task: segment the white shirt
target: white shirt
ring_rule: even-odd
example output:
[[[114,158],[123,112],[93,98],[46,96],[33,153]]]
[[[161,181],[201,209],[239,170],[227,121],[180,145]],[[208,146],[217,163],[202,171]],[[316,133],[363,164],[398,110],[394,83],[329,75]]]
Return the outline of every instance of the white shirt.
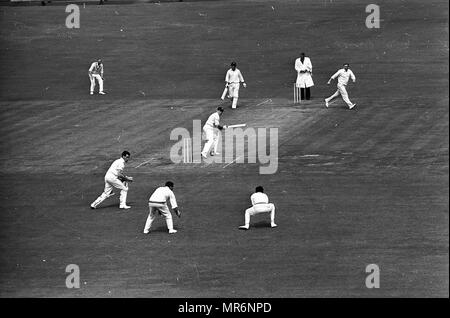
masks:
[[[212,114],[211,114],[206,122],[204,126],[204,128],[214,128],[218,126],[219,124],[220,117],[218,113],[216,112]]]
[[[90,67],[89,69],[89,73],[96,74],[98,74],[102,76],[103,78],[103,64],[99,64],[98,62],[93,62]]]
[[[107,172],[106,175],[111,174],[114,176],[118,177],[122,172],[125,166],[125,160],[122,158],[115,160],[110,167]]]
[[[265,193],[257,192],[251,195],[251,199],[252,205],[263,203],[267,204],[269,201],[268,197]]]
[[[236,68],[234,71],[230,68],[227,72],[225,77],[225,81],[229,83],[234,83],[245,82],[243,77],[239,69]]]
[[[158,187],[154,192],[149,199],[149,201],[161,203],[166,202],[169,198],[171,205],[172,209],[177,208],[177,204],[176,199],[174,194],[170,188],[166,186],[162,187]]]
[[[295,70],[298,72],[303,71],[307,71],[312,72],[312,65],[311,61],[309,57],[305,57],[303,63],[301,62],[301,58],[297,58],[295,62]]]
[[[346,72],[344,68],[339,70],[330,78],[335,79],[337,76],[338,78],[338,84],[347,85],[350,77],[354,83],[356,79],[356,78],[352,71],[349,68]]]

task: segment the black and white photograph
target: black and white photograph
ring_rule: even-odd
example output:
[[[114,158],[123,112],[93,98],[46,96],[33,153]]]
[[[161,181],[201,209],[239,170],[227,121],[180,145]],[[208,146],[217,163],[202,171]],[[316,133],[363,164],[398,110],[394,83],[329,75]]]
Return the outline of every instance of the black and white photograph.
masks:
[[[195,313],[208,316],[217,313],[267,313],[277,311],[276,299],[449,298],[449,1],[441,0],[0,0],[0,286],[0,298],[117,298],[172,299],[167,313]]]

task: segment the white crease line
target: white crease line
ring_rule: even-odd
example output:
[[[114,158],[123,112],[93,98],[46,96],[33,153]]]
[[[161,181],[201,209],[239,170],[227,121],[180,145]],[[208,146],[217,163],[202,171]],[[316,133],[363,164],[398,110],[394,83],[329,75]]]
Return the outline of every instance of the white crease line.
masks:
[[[135,167],[136,168],[138,168],[143,165],[151,161],[153,159],[149,159],[151,160],[148,160],[142,163]]]
[[[223,168],[225,168],[232,164],[240,158],[242,156],[238,157],[231,162],[224,166]]]
[[[257,106],[259,106],[265,103],[273,101],[271,99],[267,99],[267,100],[260,103],[256,105],[255,104],[255,108]]]
[[[299,156],[300,158],[303,157],[317,157],[321,156],[317,154],[314,154],[310,155],[305,155]]]

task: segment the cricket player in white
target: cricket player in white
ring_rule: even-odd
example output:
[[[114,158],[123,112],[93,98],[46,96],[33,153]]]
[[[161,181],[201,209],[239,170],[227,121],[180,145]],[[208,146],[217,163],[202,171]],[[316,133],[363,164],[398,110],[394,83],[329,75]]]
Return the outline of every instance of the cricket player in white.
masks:
[[[207,140],[204,146],[202,153],[201,152],[202,157],[206,159],[209,151],[213,147],[209,155],[216,155],[221,154],[217,151],[218,147],[219,140],[221,136],[220,131],[228,126],[220,126],[220,117],[224,111],[223,107],[218,107],[216,112],[210,115],[208,119],[203,127],[203,131],[205,135],[206,140]]]
[[[247,209],[245,212],[245,224],[238,229],[248,230],[250,226],[250,219],[253,215],[261,213],[270,213],[271,225],[272,228],[277,227],[275,223],[275,205],[269,202],[268,196],[264,192],[263,186],[259,186],[255,188],[255,193],[251,195],[252,207]]]
[[[327,108],[331,100],[340,95],[349,108],[350,109],[354,108],[357,104],[352,103],[349,99],[346,87],[350,78],[355,84],[356,78],[353,72],[349,68],[349,64],[345,63],[343,68],[339,70],[331,77],[327,83],[328,85],[332,82],[330,81],[338,78],[337,91],[331,96],[325,99],[325,104]]]
[[[239,90],[241,81],[243,83],[243,87],[246,88],[247,86],[241,73],[239,69],[236,68],[237,65],[236,62],[232,62],[231,67],[227,72],[225,77],[225,81],[228,88],[228,96],[233,99],[232,103],[232,107],[233,109],[237,107],[237,103],[239,96]]]
[[[302,52],[299,58],[296,59],[295,64],[295,69],[297,73],[296,87],[299,87],[301,91],[301,99],[304,100],[305,98],[305,89],[306,91],[306,100],[310,100],[310,87],[314,86],[312,78],[312,64],[310,58],[305,56],[305,53]]]
[[[95,80],[97,80],[99,84],[99,94],[105,95],[103,94],[105,94],[103,90],[103,82],[104,78],[103,73],[103,64],[101,58],[97,61],[92,63],[89,69],[90,89],[90,94],[92,95],[94,94],[95,84]]]
[[[89,206],[93,209],[96,209],[99,204],[109,197],[114,195],[113,188],[120,189],[120,202],[119,209],[130,209],[131,207],[126,204],[126,200],[129,187],[128,186],[128,182],[120,180],[127,179],[132,181],[132,178],[124,175],[123,171],[125,167],[125,163],[129,161],[130,155],[129,151],[124,151],[120,159],[115,160],[110,167],[104,177],[105,183],[104,192]]]
[[[172,181],[167,181],[164,187],[158,187],[153,193],[149,199],[149,213],[144,229],[144,234],[148,234],[151,226],[158,213],[165,217],[166,222],[169,233],[172,234],[178,232],[173,227],[173,223],[172,216],[169,209],[167,205],[167,200],[169,200],[172,208],[179,218],[181,216],[181,212],[178,208],[175,196],[173,192],[174,185]]]

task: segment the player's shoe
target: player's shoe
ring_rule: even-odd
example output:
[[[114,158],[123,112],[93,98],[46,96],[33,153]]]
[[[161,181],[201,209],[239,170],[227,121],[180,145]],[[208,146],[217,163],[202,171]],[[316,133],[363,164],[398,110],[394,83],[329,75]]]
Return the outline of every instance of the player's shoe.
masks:
[[[274,228],[278,226],[274,223],[271,223],[271,228]]]
[[[206,154],[202,152],[201,155],[204,159],[207,159],[207,155]]]
[[[327,100],[325,98],[325,105],[328,109],[329,105],[329,104]]]
[[[99,92],[99,94],[103,95],[107,94],[106,93],[102,91],[103,92]]]
[[[177,233],[177,230],[173,229],[171,229],[170,231],[169,229],[169,234],[172,234]]]
[[[242,225],[244,226],[239,226],[239,229],[243,230],[247,230],[250,228],[248,226]]]
[[[149,230],[145,230],[144,229],[143,234],[148,234],[149,232]]]
[[[356,105],[356,103],[355,103],[351,105],[350,104],[349,109],[353,109]]]
[[[130,206],[129,206],[125,204],[126,205],[120,205],[119,208],[122,209],[129,209],[132,207]]]
[[[91,209],[96,209],[96,205],[95,207],[92,203],[90,206]]]
[[[93,95],[95,93],[91,92],[90,91],[90,95]]]
[[[212,156],[221,154],[218,152],[210,152],[211,157]]]

